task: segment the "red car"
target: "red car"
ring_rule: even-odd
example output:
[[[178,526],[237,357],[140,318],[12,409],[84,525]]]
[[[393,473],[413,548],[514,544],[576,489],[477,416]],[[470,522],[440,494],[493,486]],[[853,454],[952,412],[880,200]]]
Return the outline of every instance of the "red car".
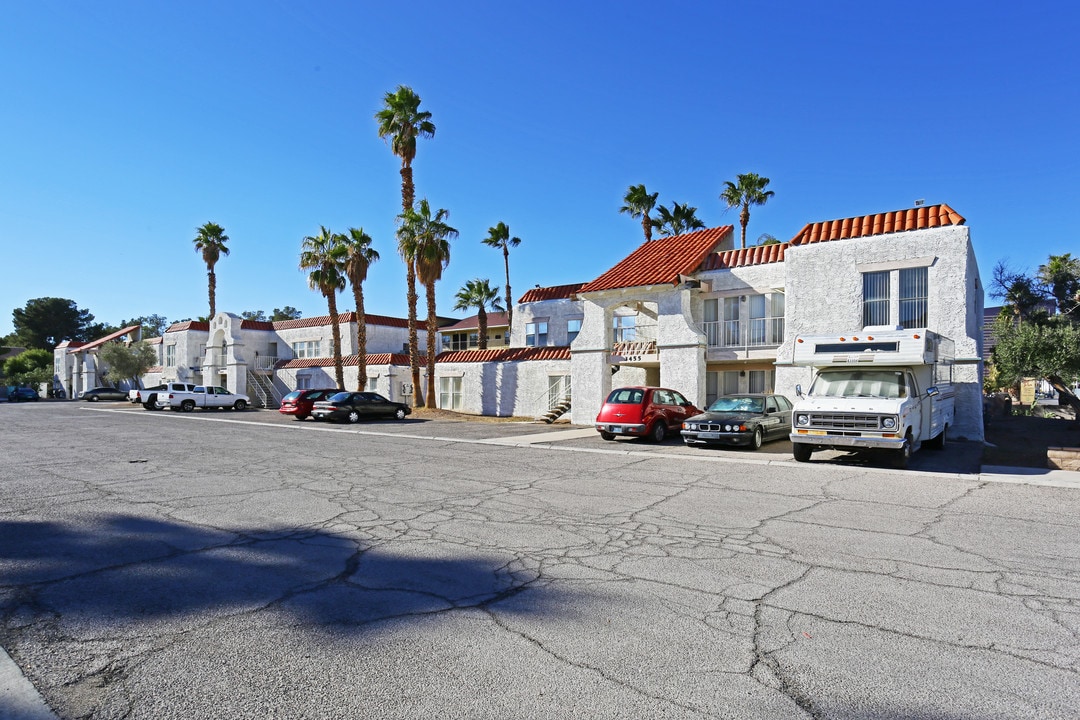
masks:
[[[614,389],[608,396],[596,419],[595,426],[603,440],[609,441],[618,436],[644,437],[656,442],[662,441],[667,434],[679,432],[685,419],[702,412],[678,392],[665,388],[637,386]]]
[[[297,420],[303,420],[310,416],[315,402],[327,399],[341,391],[337,389],[322,388],[324,389],[311,389],[299,390],[291,392],[284,397],[279,408],[279,412],[286,415],[291,415]]]

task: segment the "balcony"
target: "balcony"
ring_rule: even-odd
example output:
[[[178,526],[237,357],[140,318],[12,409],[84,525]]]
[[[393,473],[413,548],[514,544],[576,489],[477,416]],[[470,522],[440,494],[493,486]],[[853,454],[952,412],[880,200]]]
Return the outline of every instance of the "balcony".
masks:
[[[767,317],[744,320],[703,322],[701,328],[707,337],[707,349],[736,350],[766,349],[778,347],[784,340],[784,317]]]
[[[633,364],[652,365],[659,362],[659,356],[657,344],[657,336],[658,326],[654,324],[639,324],[634,326],[615,328],[613,332],[613,342],[611,348],[611,363],[616,364]]]

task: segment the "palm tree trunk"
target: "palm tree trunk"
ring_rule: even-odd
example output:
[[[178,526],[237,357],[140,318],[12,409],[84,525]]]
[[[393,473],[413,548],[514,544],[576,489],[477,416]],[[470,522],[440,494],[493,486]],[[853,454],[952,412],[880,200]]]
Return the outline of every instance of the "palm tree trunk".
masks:
[[[341,339],[339,321],[336,303],[336,292],[333,290],[326,294],[328,304],[328,308],[331,318],[333,355],[337,388],[344,389],[343,370],[341,350]]]
[[[365,391],[367,381],[366,372],[366,324],[362,286],[353,285],[353,290],[356,309],[357,335],[358,373],[358,379],[357,392]]]
[[[652,239],[652,226],[651,219],[647,213],[644,213],[642,217],[642,224],[645,238],[646,242],[650,242]]]
[[[403,162],[400,172],[402,180],[402,207],[404,213],[413,208],[415,196],[415,191],[411,166]]]
[[[412,386],[413,390],[413,406],[419,406],[418,400],[421,394],[420,381],[417,321],[417,301],[415,261],[411,259],[407,264],[407,287],[409,347]]]
[[[506,281],[506,306],[508,330],[507,333],[508,337],[512,330],[512,300],[510,282],[508,258],[508,250],[504,244],[503,250],[504,252],[504,262]],[[483,314],[483,307],[481,311]]]
[[[426,284],[427,306],[428,311],[427,324],[427,388],[426,407],[434,409],[436,405],[435,388],[435,344],[437,324],[436,312],[435,281]]]
[[[479,350],[487,350],[487,316],[486,311],[483,305],[479,306],[478,319],[479,341]]]
[[[209,319],[213,318],[216,312],[216,276],[212,265],[208,265],[208,284],[209,306]]]
[[[746,229],[749,221],[750,215],[748,208],[745,204],[740,214],[741,234],[741,248],[745,249],[746,245],[745,241],[746,239]]]

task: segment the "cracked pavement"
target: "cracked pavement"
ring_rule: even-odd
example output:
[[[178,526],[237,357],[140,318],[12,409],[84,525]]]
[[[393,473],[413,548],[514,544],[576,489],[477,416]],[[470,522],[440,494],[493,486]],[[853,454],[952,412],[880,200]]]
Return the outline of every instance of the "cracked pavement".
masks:
[[[886,718],[1074,718],[1080,695],[1080,489],[982,482],[977,475],[907,473],[839,464],[762,463],[758,454],[651,456],[583,438],[554,451],[506,441],[544,431],[533,425],[414,421],[344,426],[289,422],[270,412],[173,414],[71,403],[0,406],[0,642],[59,718]]]

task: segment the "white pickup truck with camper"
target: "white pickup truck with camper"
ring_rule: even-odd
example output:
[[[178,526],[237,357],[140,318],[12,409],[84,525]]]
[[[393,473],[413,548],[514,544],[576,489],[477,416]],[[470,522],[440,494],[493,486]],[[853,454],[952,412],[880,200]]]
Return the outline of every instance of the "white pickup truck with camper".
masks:
[[[232,409],[240,411],[245,410],[250,403],[250,398],[243,394],[231,393],[225,388],[218,386],[195,386],[191,392],[163,392],[158,394],[157,402],[160,407],[176,411],[190,412],[197,408],[203,408]]]
[[[954,423],[955,390],[952,385],[954,341],[926,329],[868,328],[849,335],[797,337],[794,342],[793,365],[813,367],[814,380],[805,394],[801,386],[796,386],[797,399],[792,414],[791,438],[795,461],[807,462],[815,450],[831,449],[848,450],[872,449],[892,451],[897,467],[906,467],[913,452],[924,446],[943,449],[948,428]]]

